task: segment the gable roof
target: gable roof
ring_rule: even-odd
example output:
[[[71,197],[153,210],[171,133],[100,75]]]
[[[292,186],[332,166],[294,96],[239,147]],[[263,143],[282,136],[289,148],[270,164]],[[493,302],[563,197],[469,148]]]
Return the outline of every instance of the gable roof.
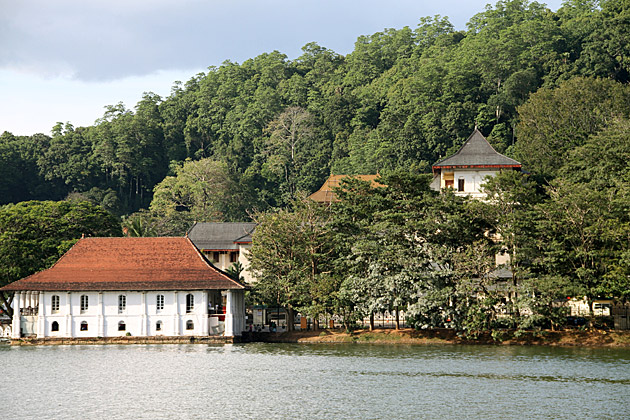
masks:
[[[256,223],[247,223],[195,223],[188,232],[187,236],[198,249],[203,250],[239,250],[239,244],[248,244],[252,242],[251,236],[256,227]]]
[[[38,291],[96,291],[191,290],[244,289],[245,287],[208,263],[200,253],[187,238],[164,238],[124,237],[120,238],[82,238],[50,268],[9,284],[0,290],[11,291],[33,290]]]
[[[473,132],[459,150],[453,155],[436,162],[433,166],[433,170],[447,168],[520,168],[522,163],[498,153],[488,142],[476,127]]]
[[[352,178],[370,182],[373,188],[380,187],[384,187],[384,185],[379,183],[380,175],[376,174],[377,175],[331,175],[324,183],[320,189],[309,196],[308,198],[314,201],[322,203],[328,203],[339,200],[335,197],[334,188],[339,187],[341,180],[347,178]]]

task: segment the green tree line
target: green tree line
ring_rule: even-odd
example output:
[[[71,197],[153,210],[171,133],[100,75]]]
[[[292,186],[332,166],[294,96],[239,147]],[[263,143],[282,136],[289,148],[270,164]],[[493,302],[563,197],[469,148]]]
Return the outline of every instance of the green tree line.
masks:
[[[4,174],[0,204],[31,200],[60,200],[78,194],[120,216],[150,208],[156,187],[168,176],[174,176],[185,160],[210,159],[225,168],[227,180],[217,201],[236,196],[240,199],[213,205],[226,210],[215,214],[216,220],[245,220],[249,210],[282,207],[291,201],[296,191],[315,191],[330,173],[386,173],[403,168],[410,172],[428,172],[431,163],[459,147],[476,124],[498,151],[512,154],[522,138],[548,134],[516,129],[520,118],[516,108],[528,101],[531,93],[555,87],[577,76],[600,78],[623,84],[628,83],[628,0],[569,0],[555,13],[536,1],[501,1],[472,17],[465,30],[455,30],[446,17],[421,18],[415,28],[390,29],[357,38],[354,50],[345,56],[311,42],[303,47],[303,53],[294,60],[277,51],[259,55],[240,64],[227,61],[172,87],[171,94],[164,98],[149,92],[131,110],[120,104],[107,106],[104,115],[89,127],[74,127],[69,122],[53,126],[51,135],[15,136],[5,131],[0,138],[0,170]],[[171,225],[165,232],[178,230]]]

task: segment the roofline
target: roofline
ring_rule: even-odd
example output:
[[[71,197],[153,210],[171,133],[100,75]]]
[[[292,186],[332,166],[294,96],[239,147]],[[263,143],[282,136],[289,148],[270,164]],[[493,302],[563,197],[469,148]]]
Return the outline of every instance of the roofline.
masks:
[[[158,291],[176,291],[209,290],[247,290],[251,287],[248,285],[239,285],[242,287],[222,288],[194,287],[179,287],[145,288],[134,287],[122,288],[124,287],[106,288],[99,287],[91,288],[87,287],[83,284],[80,284],[81,287],[50,288],[42,287],[25,289],[21,288],[19,289],[7,288],[10,285],[0,288],[0,291],[13,292],[95,292],[120,292],[124,291],[129,292]]]
[[[71,289],[48,289],[44,288],[32,289],[12,288],[11,286],[17,283],[30,278],[37,274],[51,269],[57,265],[80,241],[85,240],[101,238],[123,238],[121,237],[82,237],[58,259],[55,262],[51,267],[33,273],[28,276],[10,283],[0,288],[0,291],[14,292],[21,291],[73,291],[88,290],[95,291],[102,290],[113,291],[117,290],[121,291],[138,290],[220,290],[224,289],[228,290],[232,288],[209,289],[205,287],[184,289],[172,288],[165,288],[155,289],[147,288],[139,289],[135,288],[127,289],[86,289],[82,283],[83,288]],[[221,274],[226,277],[226,279],[235,284],[234,289],[249,289],[249,286],[236,281],[230,277],[227,273],[210,263],[198,248],[194,245],[188,236],[184,237],[157,237],[160,238],[170,238],[185,239],[187,242],[202,261],[207,265]]]
[[[193,225],[186,231],[185,236],[186,237],[188,237],[190,232],[191,232],[194,227],[198,222],[196,221],[194,221]]]
[[[224,271],[213,265],[194,244],[188,236],[186,236],[185,239],[195,251],[199,257],[203,262],[223,275],[229,280],[234,283],[242,289],[246,289],[249,287],[233,279]]]
[[[472,138],[477,131],[483,139],[487,142],[490,147],[496,154],[508,159],[515,160],[496,151],[496,150],[488,141],[486,137],[480,131],[476,125],[473,131],[466,140],[454,154],[445,157],[439,160],[433,165],[432,164],[432,168],[441,167],[440,163],[455,156],[459,154],[464,147]],[[487,165],[481,167],[495,167]],[[496,167],[502,167],[501,165]],[[457,167],[456,165],[452,167]],[[447,167],[449,166],[444,166]]]

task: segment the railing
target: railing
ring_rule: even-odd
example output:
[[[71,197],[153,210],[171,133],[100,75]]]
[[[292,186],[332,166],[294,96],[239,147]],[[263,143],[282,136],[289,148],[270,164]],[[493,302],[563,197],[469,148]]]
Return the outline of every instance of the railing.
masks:
[[[21,308],[20,311],[20,315],[25,316],[33,316],[38,315],[38,307],[32,308],[33,307],[29,307],[25,308]]]

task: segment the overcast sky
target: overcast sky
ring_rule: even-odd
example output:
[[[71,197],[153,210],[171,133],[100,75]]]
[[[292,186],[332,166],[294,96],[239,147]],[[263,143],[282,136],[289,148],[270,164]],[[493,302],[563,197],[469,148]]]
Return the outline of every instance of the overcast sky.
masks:
[[[28,135],[40,132],[48,134],[55,122],[70,122],[76,126],[92,125],[103,114],[104,106],[122,101],[130,109],[147,90],[167,97],[175,80],[186,81],[199,72],[228,60],[241,63],[262,53],[277,50],[293,59],[301,55],[301,46],[313,41],[340,54],[350,53],[358,36],[369,35],[387,28],[416,27],[422,16],[446,15],[457,29],[465,29],[466,22],[475,14],[483,10],[488,1],[480,0],[208,0],[0,0],[0,133],[7,131],[17,135]],[[554,11],[560,7],[562,0],[544,1]]]

